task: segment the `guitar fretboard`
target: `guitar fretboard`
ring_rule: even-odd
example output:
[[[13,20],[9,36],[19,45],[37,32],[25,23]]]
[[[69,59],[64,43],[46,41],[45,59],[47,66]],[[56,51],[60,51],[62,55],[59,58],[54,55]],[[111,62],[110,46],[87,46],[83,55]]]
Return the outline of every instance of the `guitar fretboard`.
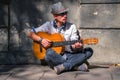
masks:
[[[53,41],[52,46],[58,47],[59,46],[70,45],[75,43],[76,42],[82,42],[82,40],[75,40],[71,41],[66,41],[54,42]]]

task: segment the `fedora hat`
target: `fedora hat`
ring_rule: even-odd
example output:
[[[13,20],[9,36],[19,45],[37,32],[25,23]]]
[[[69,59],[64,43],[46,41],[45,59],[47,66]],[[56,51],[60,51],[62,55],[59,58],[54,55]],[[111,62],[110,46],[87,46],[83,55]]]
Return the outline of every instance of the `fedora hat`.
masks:
[[[53,4],[51,7],[51,13],[54,14],[58,14],[66,12],[68,12],[69,9],[64,7],[61,2],[60,2]]]

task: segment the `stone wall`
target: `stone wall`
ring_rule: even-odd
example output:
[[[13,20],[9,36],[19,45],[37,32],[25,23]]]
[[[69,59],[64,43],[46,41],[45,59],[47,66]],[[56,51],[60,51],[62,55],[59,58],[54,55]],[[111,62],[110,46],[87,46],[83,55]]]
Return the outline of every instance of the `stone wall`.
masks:
[[[120,46],[120,21],[119,23],[120,17],[120,12],[119,14],[120,8],[120,0],[90,0],[81,0],[81,4],[80,17],[81,15],[80,22],[81,22],[80,27],[82,31],[81,32],[81,33],[84,38],[91,37],[98,37],[99,41],[99,43],[98,44],[94,46],[95,45],[91,46],[94,48],[94,54],[90,61],[96,63],[120,63],[119,56],[120,58],[120,53],[119,55],[120,49],[119,50]]]
[[[120,63],[119,57],[120,57],[119,53],[120,51],[120,25],[119,27],[120,21],[119,13],[120,9],[120,0],[71,0],[11,0],[9,4],[5,4],[1,3],[0,6],[0,56],[0,64],[37,64],[41,62],[35,58],[34,55],[32,45],[33,44],[32,40],[28,38],[27,34],[33,25],[35,27],[39,26],[45,22],[49,20],[52,20],[53,18],[50,12],[50,5],[54,3],[59,1],[63,2],[64,5],[70,9],[69,13],[68,14],[68,21],[72,22],[76,24],[79,30],[82,37],[85,38],[97,37],[99,39],[99,43],[96,45],[85,45],[85,47],[89,47],[88,46],[92,47],[94,51],[94,55],[93,56],[90,60],[91,63]]]

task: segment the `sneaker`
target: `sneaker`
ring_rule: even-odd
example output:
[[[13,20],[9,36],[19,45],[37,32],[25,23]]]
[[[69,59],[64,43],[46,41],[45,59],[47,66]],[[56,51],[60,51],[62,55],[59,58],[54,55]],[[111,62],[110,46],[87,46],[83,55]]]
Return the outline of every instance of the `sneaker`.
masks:
[[[56,66],[55,65],[54,69],[57,75],[58,74],[59,74],[64,71],[65,68],[63,64],[60,65]]]
[[[75,70],[80,71],[86,71],[84,72],[90,71],[88,69],[88,65],[84,63],[83,64],[74,68]]]

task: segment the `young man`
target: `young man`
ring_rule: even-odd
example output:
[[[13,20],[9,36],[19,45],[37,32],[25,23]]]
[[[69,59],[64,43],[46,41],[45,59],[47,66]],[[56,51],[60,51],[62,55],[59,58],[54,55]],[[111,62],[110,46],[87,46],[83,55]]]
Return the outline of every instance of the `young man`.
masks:
[[[64,71],[77,70],[84,71],[88,71],[88,65],[86,64],[87,60],[88,59],[92,56],[93,52],[94,51],[90,48],[87,48],[83,49],[83,44],[79,42],[77,42],[71,45],[66,45],[65,48],[64,52],[61,53],[63,54],[57,54],[56,51],[54,51],[51,47],[52,43],[51,43],[52,41],[48,39],[44,38],[42,38],[34,33],[41,32],[47,32],[51,34],[58,33],[63,35],[65,40],[65,41],[80,40],[80,37],[76,26],[75,25],[75,24],[67,22],[67,14],[69,10],[69,9],[64,7],[61,2],[60,2],[53,4],[51,7],[51,12],[54,18],[54,20],[52,21],[48,21],[42,25],[40,27],[36,28],[29,33],[30,38],[34,40],[35,41],[41,42],[40,43],[45,49],[46,47],[46,52],[45,59],[44,59],[52,69],[54,69],[57,74],[59,74]]]

